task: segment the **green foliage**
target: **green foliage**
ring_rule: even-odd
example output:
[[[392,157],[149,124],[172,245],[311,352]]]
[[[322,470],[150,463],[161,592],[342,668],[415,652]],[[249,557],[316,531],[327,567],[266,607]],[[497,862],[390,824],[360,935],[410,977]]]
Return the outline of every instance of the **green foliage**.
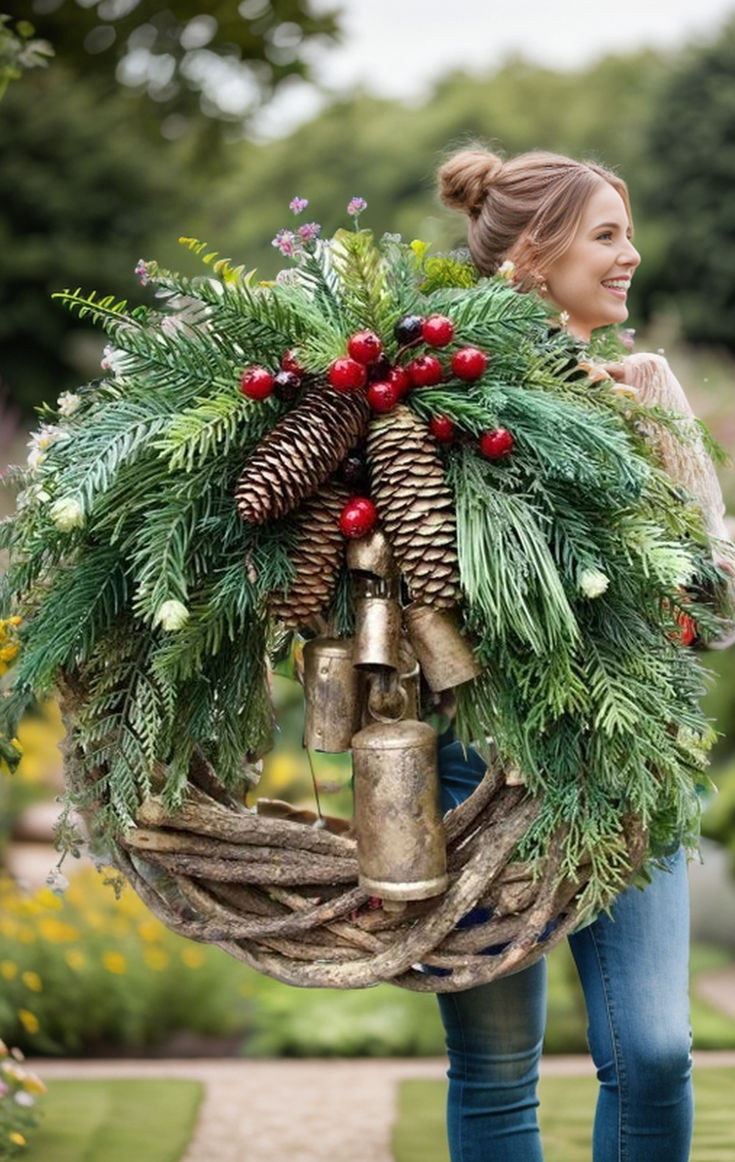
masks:
[[[75,77],[59,66],[27,75],[20,84],[11,86],[3,99],[0,123],[0,202],[3,207],[0,237],[3,259],[0,269],[0,346],[3,383],[26,412],[44,400],[55,400],[59,392],[98,372],[102,345],[89,327],[90,316],[79,323],[50,300],[61,287],[102,284],[117,302],[139,293],[132,268],[159,233],[170,230],[171,213],[189,219],[195,199],[181,159],[172,145],[147,142],[130,117],[130,108],[120,96],[103,97],[98,85],[88,75]]]
[[[3,986],[0,1001],[0,1026],[6,1039],[29,1055],[74,1056],[127,1049],[144,1051],[182,1033],[226,1037],[246,1027],[247,1000],[241,989],[242,968],[218,949],[197,945],[178,937],[156,921],[130,889],[125,889],[118,900],[97,871],[88,867],[75,873],[62,900],[45,888],[28,897],[6,878],[0,880],[3,919],[0,931],[0,958]]]
[[[34,38],[34,26],[22,19],[12,28],[10,24],[11,17],[7,14],[0,14],[0,100],[11,80],[19,79],[24,69],[47,65],[49,57],[53,55],[53,50],[48,42]]]
[[[656,466],[636,426],[659,415],[619,398],[606,383],[591,387],[577,363],[584,351],[549,323],[544,301],[516,291],[504,277],[468,281],[466,263],[387,236],[376,246],[369,231],[339,232],[333,240],[306,243],[293,270],[273,284],[261,283],[195,239],[182,240],[213,274],[186,276],[147,261],[139,273],[158,290],[158,309],[131,310],[117,298],[70,292],[63,297],[73,310],[91,314],[111,339],[106,358],[111,373],[46,413],[22,486],[18,512],[2,530],[11,558],[3,589],[9,610],[23,618],[14,692],[5,699],[3,731],[9,739],[28,700],[60,683],[72,729],[68,755],[74,792],[109,831],[129,826],[140,800],[155,790],[173,807],[186,795],[193,758],[207,758],[227,788],[246,790],[253,759],[270,746],[273,717],[266,678],[267,645],[279,638],[268,612],[269,593],[289,585],[296,511],[256,526],[241,522],[232,495],[241,467],[289,406],[275,394],[259,402],[242,397],[239,377],[249,362],[276,368],[285,350],[294,348],[312,391],[325,383],[329,364],[356,328],[374,328],[389,358],[405,362],[411,354],[397,348],[393,324],[409,311],[449,313],[455,325],[455,346],[475,343],[491,354],[486,373],[469,384],[447,371],[441,384],[406,397],[424,421],[440,410],[456,420],[462,436],[445,450],[446,479],[454,494],[464,617],[485,671],[460,691],[457,730],[468,742],[492,736],[503,758],[524,770],[531,793],[544,792],[542,810],[523,843],[524,858],[542,854],[560,826],[566,830],[563,871],[591,860],[587,904],[599,909],[624,872],[621,816],[632,811],[648,826],[653,853],[695,838],[699,811],[696,797],[711,733],[698,704],[702,683],[697,662],[674,641],[683,586],[717,580],[700,517]],[[476,436],[496,424],[514,432],[513,456],[493,463],[478,454]],[[344,569],[324,615],[342,633],[352,624],[349,588]],[[693,595],[688,608],[705,636],[718,628],[715,612]],[[676,432],[677,418],[660,416]]]
[[[152,0],[113,6],[76,0],[60,0],[58,4],[33,5],[39,33],[52,43],[60,61],[80,75],[93,75],[110,92],[121,84],[147,117],[163,124],[167,136],[182,132],[187,120],[201,120],[203,115],[219,120],[240,122],[285,81],[309,75],[309,44],[337,37],[337,10],[315,12],[309,0],[277,0],[257,5],[253,17],[229,0],[215,0],[205,6],[198,0],[178,0],[175,12]],[[219,99],[218,88],[224,71],[243,85],[248,96],[239,110]],[[28,16],[28,4],[22,0],[5,0],[4,7],[15,20]],[[140,47],[144,43],[149,65],[141,69]]]
[[[717,38],[689,46],[671,68],[655,95],[646,132],[649,161],[641,188],[642,211],[657,223],[659,244],[641,269],[647,309],[669,307],[679,314],[686,337],[695,342],[720,344],[735,351],[732,327],[735,293],[731,274],[735,250],[735,212],[730,194],[735,176],[735,89],[732,78],[735,61],[735,22],[731,18]]]

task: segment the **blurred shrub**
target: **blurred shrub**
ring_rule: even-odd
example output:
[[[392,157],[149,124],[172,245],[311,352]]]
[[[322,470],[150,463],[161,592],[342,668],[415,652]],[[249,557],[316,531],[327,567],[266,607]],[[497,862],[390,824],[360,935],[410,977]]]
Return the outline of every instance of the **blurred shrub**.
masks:
[[[125,887],[119,900],[92,868],[78,871],[63,899],[45,888],[28,897],[8,879],[0,880],[0,1028],[26,1052],[37,1054],[86,1054],[125,1048],[143,1049],[161,1044],[175,1032],[185,1030],[200,1034],[227,1035],[245,1027],[241,966],[217,948],[202,946],[174,935],[161,925],[132,891]]]
[[[23,1053],[16,1048],[9,1050],[4,1042],[0,1039],[0,1162],[13,1158],[25,1148],[31,1133],[38,1123],[35,1099],[46,1092],[46,1087],[37,1075],[23,1064]]]
[[[2,866],[5,851],[19,817],[27,807],[35,803],[46,801],[52,796],[61,776],[61,755],[58,747],[64,733],[58,704],[51,700],[39,708],[38,713],[25,715],[19,727],[18,738],[23,754],[19,765],[11,775],[4,763],[0,763],[0,866]]]

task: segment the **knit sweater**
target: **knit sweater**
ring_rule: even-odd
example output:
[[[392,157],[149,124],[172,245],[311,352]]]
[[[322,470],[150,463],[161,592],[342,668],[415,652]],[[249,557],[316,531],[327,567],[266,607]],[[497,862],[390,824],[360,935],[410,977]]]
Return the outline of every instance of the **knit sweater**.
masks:
[[[635,389],[636,398],[646,406],[659,406],[687,418],[683,422],[686,442],[679,439],[665,427],[652,422],[646,424],[645,431],[664,471],[691,495],[701,512],[706,530],[713,539],[713,559],[731,577],[727,605],[735,610],[735,546],[731,541],[725,518],[725,507],[719,482],[712,461],[707,452],[686,394],[663,356],[646,353],[628,355],[616,367],[622,375],[622,385],[628,385]],[[716,641],[708,643],[710,648],[723,649],[735,642],[735,622],[732,629]]]

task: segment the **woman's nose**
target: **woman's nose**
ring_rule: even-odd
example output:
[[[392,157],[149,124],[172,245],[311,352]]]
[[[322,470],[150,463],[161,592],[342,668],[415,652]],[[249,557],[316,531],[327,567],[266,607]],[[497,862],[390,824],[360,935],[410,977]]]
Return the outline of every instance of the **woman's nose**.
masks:
[[[626,240],[626,244],[624,251],[621,255],[621,261],[627,265],[635,267],[641,262],[641,255],[630,240]]]

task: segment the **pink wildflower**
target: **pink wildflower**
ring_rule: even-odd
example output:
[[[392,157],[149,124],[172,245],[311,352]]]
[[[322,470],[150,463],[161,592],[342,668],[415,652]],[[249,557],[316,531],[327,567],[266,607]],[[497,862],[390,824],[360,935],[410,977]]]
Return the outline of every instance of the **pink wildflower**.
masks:
[[[362,212],[367,208],[367,202],[362,197],[356,196],[352,198],[347,207],[347,214],[357,220]]]
[[[300,214],[308,205],[308,199],[295,196],[289,204],[290,210],[296,215]]]
[[[303,224],[299,227],[298,232],[300,238],[303,243],[307,243],[319,238],[321,231],[321,225],[315,222],[312,222]]]
[[[296,236],[291,230],[280,229],[272,241],[272,245],[278,249],[285,256],[290,257],[294,255],[295,251]]]
[[[137,275],[141,285],[147,285],[149,281],[148,265],[145,260],[141,258],[136,265],[134,272]]]

